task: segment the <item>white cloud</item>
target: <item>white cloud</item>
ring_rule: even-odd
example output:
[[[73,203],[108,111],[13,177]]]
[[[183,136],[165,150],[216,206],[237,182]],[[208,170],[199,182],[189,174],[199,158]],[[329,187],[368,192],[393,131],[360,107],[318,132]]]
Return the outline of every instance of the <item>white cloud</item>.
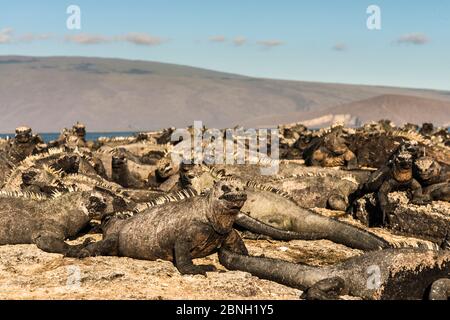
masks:
[[[129,33],[121,37],[120,35],[118,38],[119,40],[129,42],[137,45],[148,46],[153,46],[160,45],[166,41],[166,40],[159,37],[154,36],[144,33]]]
[[[270,48],[280,46],[284,44],[284,42],[280,40],[276,40],[275,39],[271,40],[262,40],[257,42],[257,44],[262,46],[266,48]]]
[[[221,35],[215,35],[217,36],[213,36],[209,38],[209,41],[214,42],[225,42],[227,40],[225,36]]]
[[[76,34],[74,35],[67,35],[65,38],[66,41],[85,45],[91,45],[110,42],[112,40],[109,38],[104,36],[91,34]]]
[[[28,34],[21,35],[18,40],[21,42],[30,42],[42,40],[48,40],[52,38],[52,35],[50,34],[38,34],[26,33]]]
[[[346,51],[348,48],[346,44],[344,43],[339,43],[335,44],[332,48],[333,50],[338,51]]]
[[[233,44],[236,46],[240,46],[244,45],[247,41],[248,40],[244,37],[237,37],[233,39]]]
[[[12,41],[13,35],[12,37],[14,30],[11,28],[3,28],[5,29],[0,29],[0,44],[10,43]]]
[[[400,44],[408,44],[419,45],[423,45],[429,42],[430,40],[426,34],[420,33],[409,33],[411,34],[406,34],[399,37],[396,42]]]

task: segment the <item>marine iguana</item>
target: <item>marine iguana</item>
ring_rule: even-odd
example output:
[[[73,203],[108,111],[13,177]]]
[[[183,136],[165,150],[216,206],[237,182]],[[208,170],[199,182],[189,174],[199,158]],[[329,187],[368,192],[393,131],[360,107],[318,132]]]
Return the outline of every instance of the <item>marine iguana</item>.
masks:
[[[108,213],[126,210],[130,210],[136,208],[136,202],[128,196],[120,186],[100,178],[96,179],[80,174],[65,174],[60,171],[56,171],[49,167],[44,166],[41,170],[32,169],[24,172],[22,176],[23,182],[20,189],[24,192],[30,192],[52,196],[56,193],[64,193],[74,189],[81,191],[96,191],[101,194],[107,199]]]
[[[106,175],[111,180],[122,185],[123,187],[144,188],[149,186],[152,187],[157,187],[168,178],[172,174],[172,170],[167,170],[167,160],[171,158],[166,156],[168,154],[158,151],[155,153],[159,154],[155,158],[150,159],[148,154],[144,156],[137,156],[123,147],[119,147],[115,148],[112,148],[95,153],[95,158],[98,158],[101,162],[107,166]],[[157,176],[158,171],[163,175]],[[177,166],[173,166],[174,170]],[[176,169],[174,173],[178,173]]]
[[[450,202],[450,172],[447,167],[443,167],[431,157],[423,156],[414,161],[413,173],[415,178],[416,178],[423,188],[423,197],[428,201],[436,201],[438,200]]]
[[[311,146],[306,149],[304,153],[304,158],[307,165],[311,166],[334,167],[345,167],[348,169],[356,169],[358,166],[358,161],[354,153],[349,149],[343,136],[342,128],[338,127],[333,129],[330,133],[322,137],[311,141]]]
[[[9,174],[2,187],[2,190],[7,191],[19,191],[22,183],[22,177],[23,173],[30,169],[37,168],[42,168],[46,165],[52,164],[61,157],[67,154],[63,149],[50,149],[45,153],[36,155],[32,155],[27,157],[19,163],[15,165],[13,169]]]
[[[280,134],[280,139],[279,143],[280,149],[280,159],[302,159],[304,150],[308,145],[311,141],[312,137],[312,131],[308,130],[307,127],[300,123],[296,123],[289,125],[283,125],[278,127]]]
[[[34,244],[43,251],[70,255],[82,248],[83,245],[75,246],[67,244],[64,240],[74,237],[95,218],[100,218],[106,208],[106,203],[102,195],[97,193],[73,191],[63,194],[58,194],[53,198],[48,198],[33,193],[7,192],[1,191],[0,196],[0,245],[23,244]]]
[[[147,260],[163,259],[173,262],[182,274],[204,274],[215,269],[211,266],[198,266],[193,264],[192,259],[204,257],[216,252],[222,247],[244,254],[248,254],[244,243],[233,227],[236,216],[246,200],[246,194],[236,188],[220,182],[216,184],[212,190],[206,194],[176,202],[172,202],[150,208],[139,214],[124,220],[116,218],[110,219],[103,228],[103,240],[88,245],[75,255],[81,257],[101,255],[115,255]]]
[[[431,202],[436,200],[445,201],[450,200],[450,192],[448,174],[442,166],[431,157],[423,157],[413,160],[413,170],[408,172],[408,176],[412,176],[422,187],[422,192],[417,192],[411,196],[404,192],[390,193],[385,191],[385,199],[389,213],[389,220],[383,224],[380,217],[380,211],[378,197],[383,183],[391,178],[390,172],[395,169],[393,165],[396,154],[391,163],[381,168],[371,176],[369,180],[358,189],[352,196],[356,199],[349,208],[348,212],[364,224],[370,227],[381,225],[401,234],[408,235],[432,241],[439,245],[445,242],[445,237],[450,231],[450,220],[448,214],[448,204],[439,202]]]
[[[294,239],[313,240],[325,239],[351,247],[366,250],[376,250],[389,247],[388,242],[369,232],[343,222],[320,215],[308,209],[300,207],[287,193],[275,188],[252,181],[247,181],[232,177],[223,176],[213,170],[202,174],[187,171],[181,179],[186,187],[191,187],[199,193],[208,188],[217,180],[234,186],[246,192],[248,199],[240,211],[264,224],[259,224],[238,219],[236,223],[244,228],[251,228],[250,231],[270,236],[274,236],[278,239],[290,240]],[[195,166],[196,170],[200,171],[206,167]],[[268,224],[272,229],[267,228]]]
[[[131,172],[128,167],[128,161],[124,154],[117,154],[112,157],[111,165],[112,173],[111,180],[125,188],[134,188],[138,189],[146,187],[146,181],[143,181],[136,172]]]
[[[149,187],[158,189],[159,190],[167,192],[177,190],[179,185],[179,173],[181,165],[180,163],[175,163],[169,154],[165,154],[157,163],[157,167],[155,171],[150,173],[147,180],[147,183]]]
[[[375,192],[377,195],[377,200],[380,210],[380,217],[375,217],[371,219],[378,222],[383,225],[389,224],[389,215],[392,209],[389,207],[387,197],[390,192],[399,191],[407,191],[412,192],[414,203],[421,204],[427,201],[424,197],[422,188],[419,182],[413,176],[413,170],[414,154],[410,151],[406,145],[402,145],[392,156],[392,160],[389,160],[386,164],[371,175],[367,182],[363,183],[349,198],[351,204],[348,210],[351,213],[354,201],[366,194]]]
[[[37,135],[33,135],[31,128],[27,127],[18,127],[15,131],[15,137],[10,141],[8,146],[6,152],[8,159],[14,163],[19,163],[27,157],[33,154],[37,154],[41,150],[45,150],[44,143],[43,139]]]
[[[346,140],[350,149],[358,156],[358,164],[361,166],[379,168],[383,166],[389,159],[392,153],[396,151],[398,147],[404,144],[415,144],[418,148],[425,150],[427,155],[432,157],[441,164],[450,165],[450,148],[440,141],[424,136],[413,130],[409,131],[401,129],[396,129],[386,132],[381,131],[369,132],[363,129],[357,129],[355,133],[347,135]]]
[[[423,299],[427,297],[428,289],[433,288],[429,298],[448,298],[449,289],[450,261],[450,250],[435,251],[419,249],[389,249],[367,253],[350,259],[338,264],[326,267],[314,267],[287,262],[283,260],[242,255],[223,248],[219,252],[219,260],[228,270],[238,270],[248,272],[257,277],[273,281],[305,291],[304,297],[308,299],[335,299],[341,295],[350,295],[369,300],[410,299]]]
[[[79,148],[85,148],[90,149],[94,146],[94,142],[90,141],[86,141],[86,126],[79,122],[75,123],[70,130],[65,128],[61,133],[58,139],[49,142],[49,147],[56,148],[65,146],[72,149]]]
[[[4,152],[0,152],[0,186],[2,186],[8,177],[9,173],[11,172],[14,167],[14,164],[10,161],[7,158]]]
[[[102,177],[98,175],[94,167],[92,166],[88,155],[65,151],[65,149],[49,149],[47,152],[27,157],[13,168],[8,175],[5,182],[2,187],[2,190],[9,191],[19,191],[24,187],[32,190],[33,188],[42,189],[44,186],[50,188],[59,187],[62,182],[62,178],[72,174],[82,174],[89,178],[101,181],[105,181]]]
[[[337,170],[333,168],[307,167],[295,160],[280,160],[278,173],[274,175],[261,175],[259,166],[246,164],[244,165],[216,165],[208,167],[206,166],[187,166],[180,175],[180,183],[186,185],[183,181],[192,180],[195,176],[200,177],[209,171],[213,174],[215,172],[221,172],[220,176],[236,177],[243,181],[255,181],[262,185],[270,186],[288,193],[299,205],[305,208],[328,208],[334,210],[345,211],[348,205],[348,196],[358,188],[358,184],[366,181],[372,171],[366,170],[356,170],[350,171]],[[192,175],[190,179],[186,174]]]

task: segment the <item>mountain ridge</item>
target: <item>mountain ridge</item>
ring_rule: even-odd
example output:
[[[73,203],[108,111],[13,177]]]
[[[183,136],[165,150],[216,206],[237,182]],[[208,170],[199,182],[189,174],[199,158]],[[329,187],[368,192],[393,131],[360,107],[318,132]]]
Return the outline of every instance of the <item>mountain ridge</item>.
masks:
[[[192,124],[194,120],[200,120],[209,127],[228,127],[240,124],[253,127],[278,123],[274,121],[281,116],[292,122],[307,120],[308,115],[320,117],[328,114],[335,108],[337,113],[346,105],[385,95],[409,96],[413,99],[430,99],[429,103],[438,106],[437,100],[445,104],[450,102],[450,92],[438,90],[398,88],[390,87],[312,82],[258,78],[186,66],[155,62],[107,58],[0,56],[0,132],[12,132],[17,125],[30,125],[35,131],[56,132],[79,120],[85,122],[89,131],[128,131],[151,130],[170,126],[183,127]],[[432,119],[436,124],[450,123],[450,115],[445,114]],[[424,115],[417,118],[424,118],[426,113],[415,108]]]

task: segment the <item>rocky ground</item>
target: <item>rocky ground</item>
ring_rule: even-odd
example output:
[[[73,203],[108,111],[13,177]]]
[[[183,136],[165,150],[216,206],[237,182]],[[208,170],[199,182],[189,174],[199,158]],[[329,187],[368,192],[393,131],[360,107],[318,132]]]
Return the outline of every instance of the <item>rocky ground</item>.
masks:
[[[117,257],[98,257],[81,260],[65,258],[58,254],[45,253],[33,245],[16,245],[14,246],[0,246],[0,299],[256,299],[299,299],[300,291],[272,282],[259,279],[247,273],[227,270],[219,264],[217,255],[195,260],[196,264],[214,264],[218,271],[209,273],[205,276],[182,276],[169,261],[146,261]],[[326,240],[316,241],[295,241],[285,242],[261,239],[257,240],[245,240],[251,255],[278,258],[297,263],[303,263],[315,266],[330,265],[360,254],[361,252]],[[387,229],[371,228],[370,231],[399,246],[418,245],[433,248],[432,242],[395,234]],[[417,212],[432,214],[438,209],[445,208],[438,213],[448,219],[450,212],[450,204],[437,202],[428,207],[417,207]],[[314,209],[318,213],[339,219],[366,229],[362,223],[342,213],[323,209]],[[403,208],[411,210],[415,208],[399,203],[397,211]],[[72,243],[83,242],[84,237]],[[96,239],[100,239],[101,235],[94,235]]]
[[[298,299],[301,291],[254,277],[247,273],[226,270],[219,264],[217,254],[194,262],[200,264],[214,264],[219,271],[208,273],[206,277],[198,275],[194,276],[182,276],[170,262],[162,261],[145,261],[116,257],[98,257],[81,260],[65,258],[58,254],[47,254],[33,245],[0,246],[0,299],[7,299],[287,299]],[[302,262],[314,265],[331,264],[361,253],[360,251],[347,248],[328,241],[296,241],[286,242],[263,240],[245,240],[251,254],[280,258],[294,262]]]

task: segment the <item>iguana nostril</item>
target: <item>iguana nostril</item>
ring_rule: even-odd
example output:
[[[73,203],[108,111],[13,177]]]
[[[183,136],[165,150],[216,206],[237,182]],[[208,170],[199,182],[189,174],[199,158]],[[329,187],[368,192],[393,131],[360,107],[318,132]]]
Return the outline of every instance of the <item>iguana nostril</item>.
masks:
[[[221,190],[226,193],[231,192],[231,190],[228,186],[224,185],[221,187]]]

